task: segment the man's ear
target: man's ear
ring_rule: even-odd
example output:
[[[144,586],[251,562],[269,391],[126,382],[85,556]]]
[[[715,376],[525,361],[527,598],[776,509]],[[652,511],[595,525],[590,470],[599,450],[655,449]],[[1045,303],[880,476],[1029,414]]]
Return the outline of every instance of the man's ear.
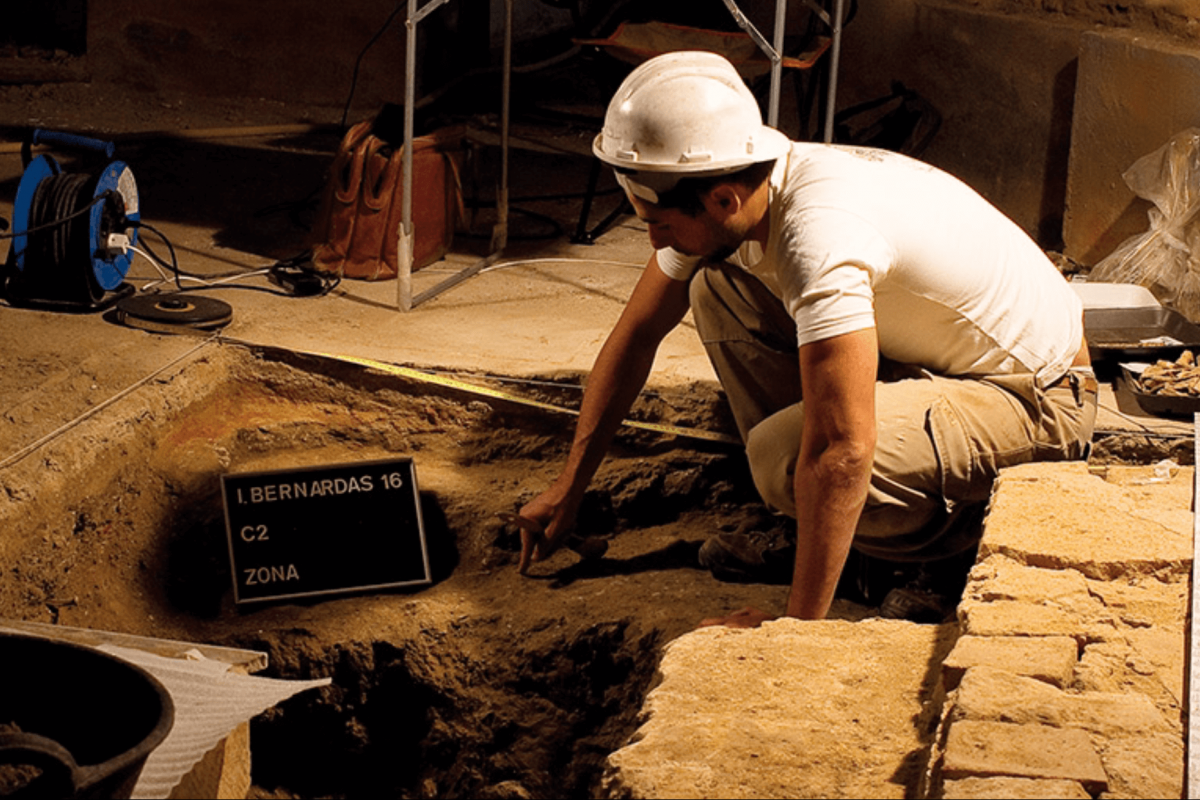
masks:
[[[708,213],[719,220],[724,220],[738,213],[742,207],[743,199],[732,183],[722,183],[716,185],[705,194],[702,199],[705,209]]]

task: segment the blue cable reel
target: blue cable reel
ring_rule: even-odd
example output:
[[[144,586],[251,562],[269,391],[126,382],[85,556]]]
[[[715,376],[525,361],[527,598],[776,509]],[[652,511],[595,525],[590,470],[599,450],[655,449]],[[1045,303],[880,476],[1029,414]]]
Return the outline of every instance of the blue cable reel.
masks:
[[[96,139],[41,129],[33,131],[26,148],[26,167],[19,184],[13,210],[12,241],[0,289],[11,305],[66,311],[98,311],[135,292],[124,280],[134,256],[131,247],[137,244],[140,212],[136,181],[128,164],[118,160],[110,161],[99,174],[69,174],[49,155],[28,158],[31,145],[52,144],[92,151],[111,159],[116,145]]]

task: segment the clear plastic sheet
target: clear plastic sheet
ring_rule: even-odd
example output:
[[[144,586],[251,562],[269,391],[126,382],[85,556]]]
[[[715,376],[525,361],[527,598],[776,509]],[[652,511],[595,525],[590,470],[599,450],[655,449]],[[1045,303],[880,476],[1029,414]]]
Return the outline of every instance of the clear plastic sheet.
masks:
[[[1174,309],[1191,321],[1200,320],[1200,225],[1196,220],[1200,205],[1200,128],[1189,128],[1179,133],[1161,148],[1140,158],[1123,173],[1123,179],[1132,191],[1155,205],[1149,212],[1149,229],[1144,233],[1129,238],[1093,267],[1089,280],[1098,282],[1137,284],[1148,288],[1163,305]]]

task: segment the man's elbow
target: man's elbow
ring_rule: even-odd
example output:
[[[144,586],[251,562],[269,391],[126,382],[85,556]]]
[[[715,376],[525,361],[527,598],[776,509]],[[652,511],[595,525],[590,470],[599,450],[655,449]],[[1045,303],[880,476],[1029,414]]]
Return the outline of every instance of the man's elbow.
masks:
[[[847,439],[831,444],[814,460],[814,470],[819,483],[831,489],[843,489],[857,490],[861,488],[869,477],[874,459],[874,436]]]

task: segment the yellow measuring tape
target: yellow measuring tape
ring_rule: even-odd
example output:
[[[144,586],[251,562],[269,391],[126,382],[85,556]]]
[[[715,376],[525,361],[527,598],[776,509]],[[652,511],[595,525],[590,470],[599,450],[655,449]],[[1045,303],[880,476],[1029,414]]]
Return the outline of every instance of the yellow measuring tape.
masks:
[[[427,383],[519,404],[553,412],[579,416],[575,410],[523,397],[498,390],[411,368],[353,356],[315,353],[311,355],[359,365],[375,370]],[[741,446],[741,440],[730,435],[709,431],[626,419],[622,423],[629,427],[670,435]]]

